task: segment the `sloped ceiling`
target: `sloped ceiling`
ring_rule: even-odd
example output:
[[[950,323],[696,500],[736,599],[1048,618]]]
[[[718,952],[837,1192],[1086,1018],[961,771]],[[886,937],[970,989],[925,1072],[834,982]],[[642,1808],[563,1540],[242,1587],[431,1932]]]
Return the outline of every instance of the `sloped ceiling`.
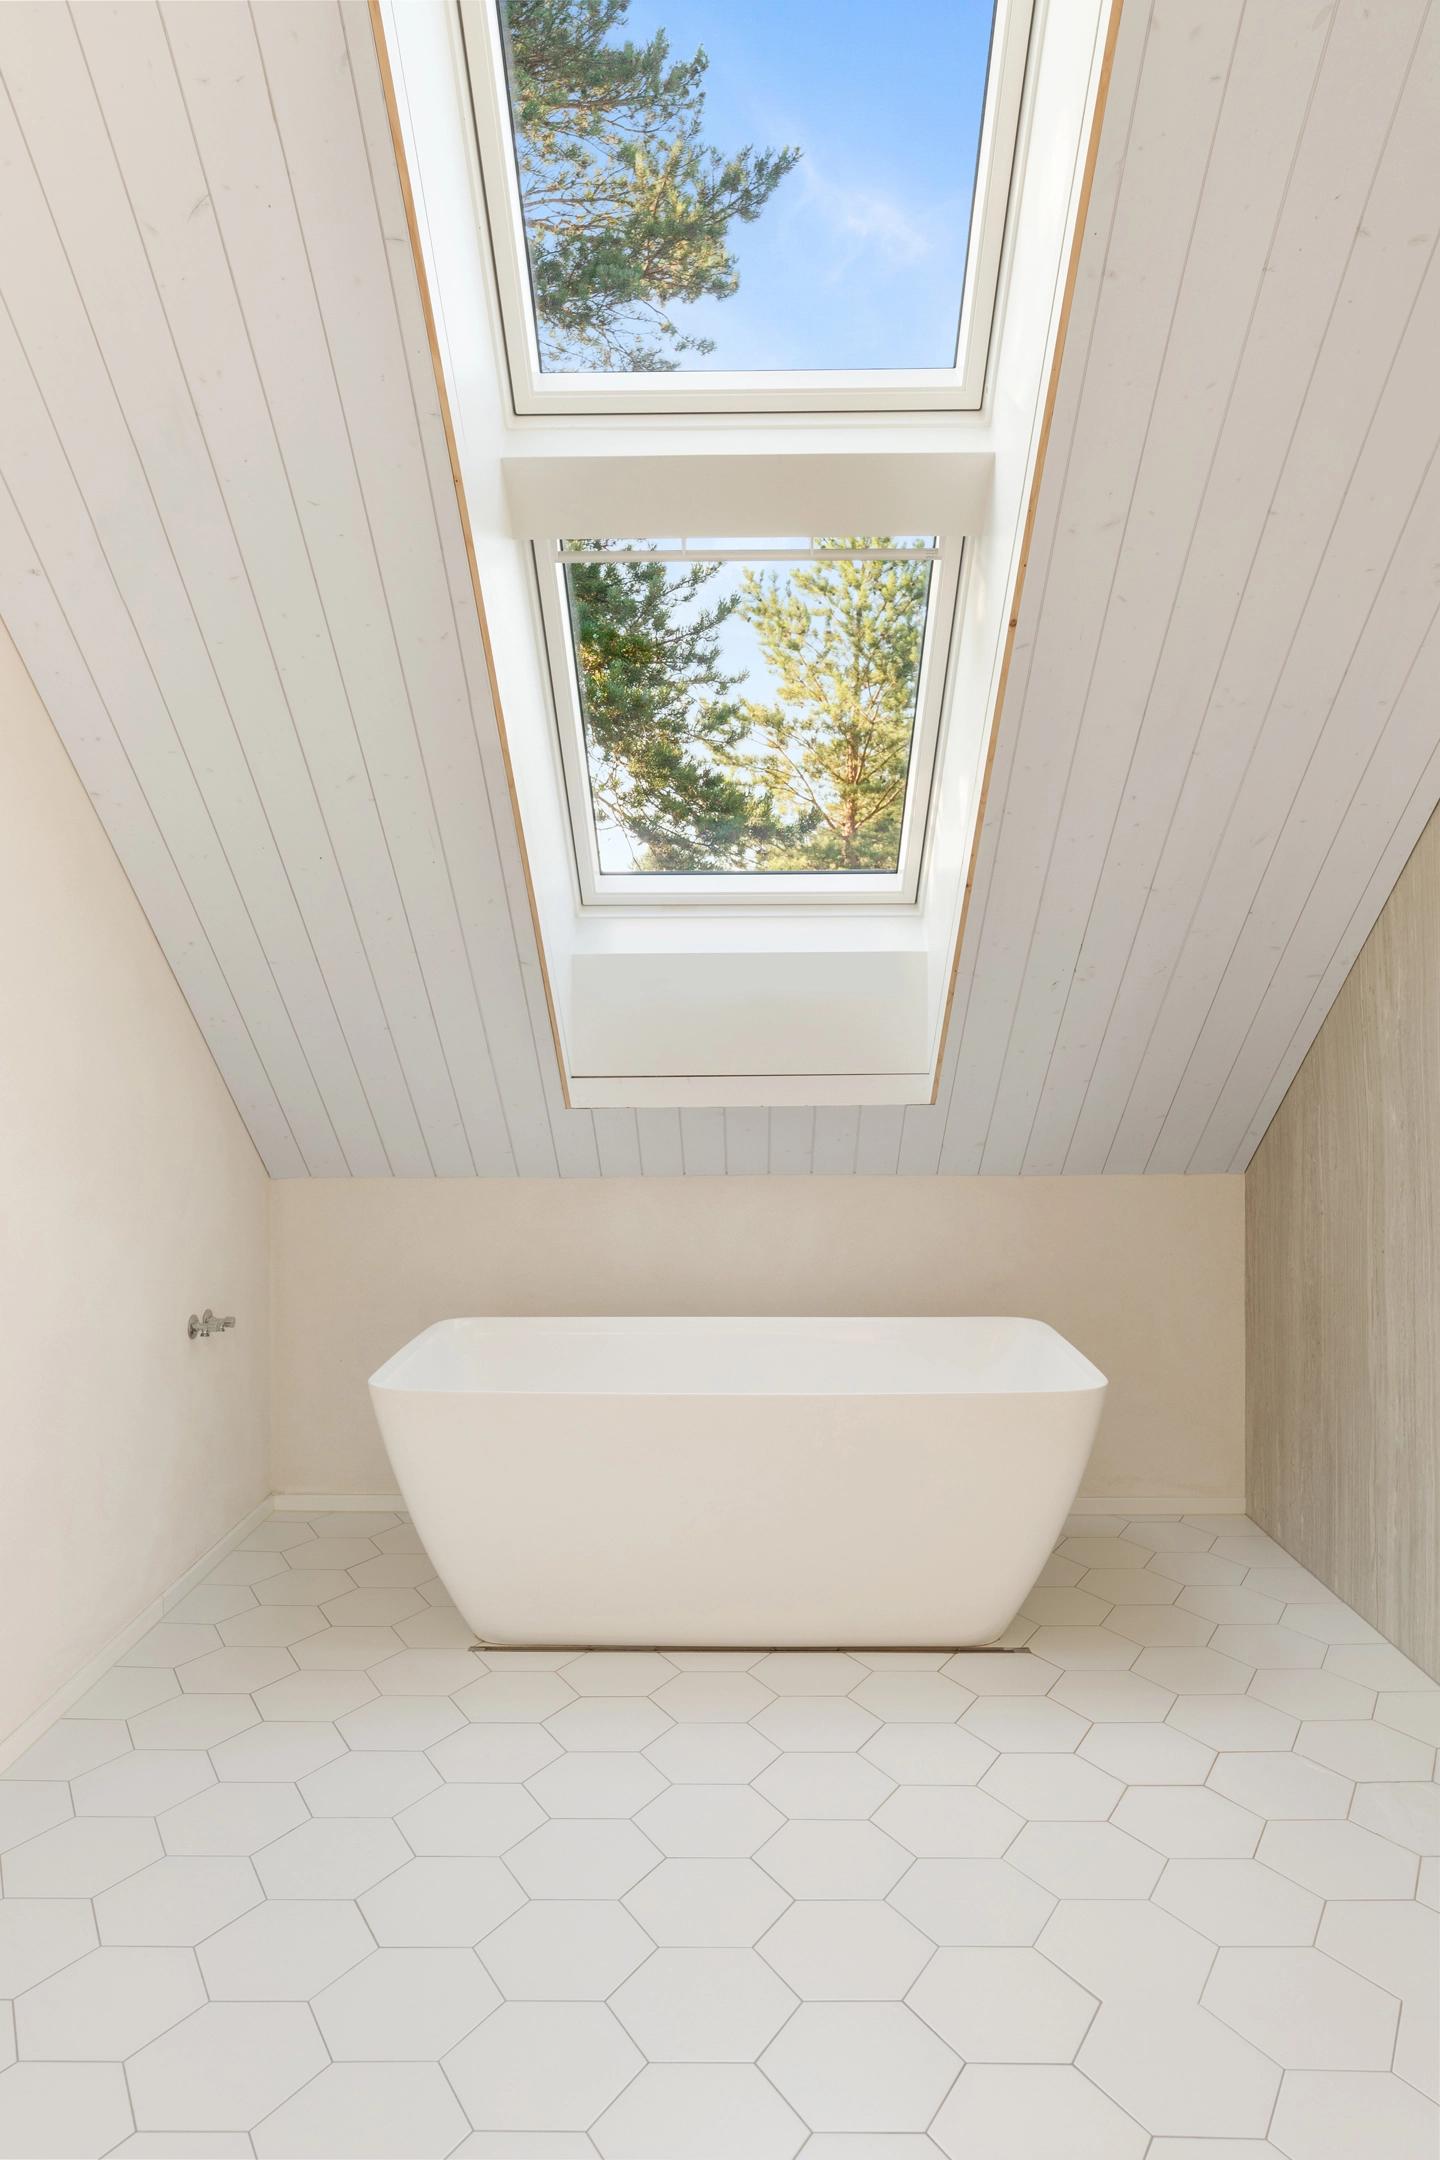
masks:
[[[25,0],[0,14],[0,606],[271,1171],[278,1176],[1215,1171],[1243,1169],[1440,793],[1439,161],[1440,13],[1419,0],[1127,0],[939,1103],[932,1109],[570,1113],[562,1105],[370,27],[362,0],[71,7]]]

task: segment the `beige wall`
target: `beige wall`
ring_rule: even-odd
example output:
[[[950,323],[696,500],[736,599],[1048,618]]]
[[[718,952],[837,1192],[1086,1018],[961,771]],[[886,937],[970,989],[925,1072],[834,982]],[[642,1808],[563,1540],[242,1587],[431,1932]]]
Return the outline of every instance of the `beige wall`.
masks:
[[[63,747],[8,641],[0,630],[0,1643],[0,1737],[24,1721],[267,1492],[266,1179],[227,1093]],[[192,1346],[183,1332],[188,1311],[208,1303],[239,1318],[234,1336]]]
[[[420,1328],[443,1316],[490,1311],[1010,1313],[1042,1317],[1075,1341],[1111,1378],[1105,1418],[1085,1490],[1095,1495],[1231,1498],[1243,1493],[1243,1196],[1240,1178],[1159,1176],[1049,1179],[660,1179],[528,1182],[294,1181],[272,1187],[275,1483],[279,1491],[381,1492],[395,1489],[369,1409],[365,1377]]]
[[[1440,1678],[1440,816],[1437,812],[1420,841],[1247,1172],[1249,1471],[1253,1513],[1275,1537],[1424,1668]]]

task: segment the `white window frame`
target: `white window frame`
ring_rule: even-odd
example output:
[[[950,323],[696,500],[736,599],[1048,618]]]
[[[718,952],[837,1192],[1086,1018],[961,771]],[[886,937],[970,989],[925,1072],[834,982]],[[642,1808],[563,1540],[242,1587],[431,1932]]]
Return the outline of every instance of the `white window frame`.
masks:
[[[533,545],[536,595],[571,841],[579,907],[583,912],[622,909],[654,916],[678,906],[719,911],[760,906],[833,910],[914,907],[918,900],[956,635],[964,555],[963,542],[939,536],[923,553],[931,565],[898,864],[896,872],[796,872],[618,873],[601,871],[585,744],[583,714],[565,575],[567,555],[560,541]],[[839,550],[816,549],[812,555],[752,542],[733,548],[703,545],[684,553],[661,549],[643,559],[777,563],[832,558]]]
[[[512,406],[516,415],[581,415],[591,419],[734,412],[754,414],[979,411],[984,405],[999,280],[1014,174],[1032,23],[1038,0],[996,0],[955,366],[937,369],[731,372],[695,369],[666,373],[614,374],[541,371],[496,0],[459,0],[467,71],[479,156],[479,175],[497,283]]]

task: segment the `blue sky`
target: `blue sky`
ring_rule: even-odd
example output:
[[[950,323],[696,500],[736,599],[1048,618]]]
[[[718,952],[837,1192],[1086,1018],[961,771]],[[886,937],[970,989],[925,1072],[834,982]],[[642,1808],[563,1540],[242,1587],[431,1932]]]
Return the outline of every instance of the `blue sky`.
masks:
[[[705,138],[723,151],[798,145],[804,153],[755,223],[732,228],[741,286],[735,297],[678,310],[681,328],[716,339],[716,350],[702,365],[715,368],[941,367],[953,362],[992,14],[990,0],[830,0],[632,0],[624,33],[642,41],[663,27],[675,56],[688,59],[700,45],[708,53]]]

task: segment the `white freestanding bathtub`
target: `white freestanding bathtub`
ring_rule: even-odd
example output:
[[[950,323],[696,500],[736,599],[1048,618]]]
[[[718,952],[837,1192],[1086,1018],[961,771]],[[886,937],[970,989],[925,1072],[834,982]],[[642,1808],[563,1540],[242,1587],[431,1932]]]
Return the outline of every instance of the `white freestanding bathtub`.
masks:
[[[537,1645],[955,1646],[990,1642],[1005,1630],[1044,1563],[1079,1485],[1098,1425],[1106,1378],[1052,1328],[1031,1319],[610,1318],[454,1318],[426,1329],[371,1377],[371,1396],[398,1483],[440,1577],[477,1636],[486,1642]]]

